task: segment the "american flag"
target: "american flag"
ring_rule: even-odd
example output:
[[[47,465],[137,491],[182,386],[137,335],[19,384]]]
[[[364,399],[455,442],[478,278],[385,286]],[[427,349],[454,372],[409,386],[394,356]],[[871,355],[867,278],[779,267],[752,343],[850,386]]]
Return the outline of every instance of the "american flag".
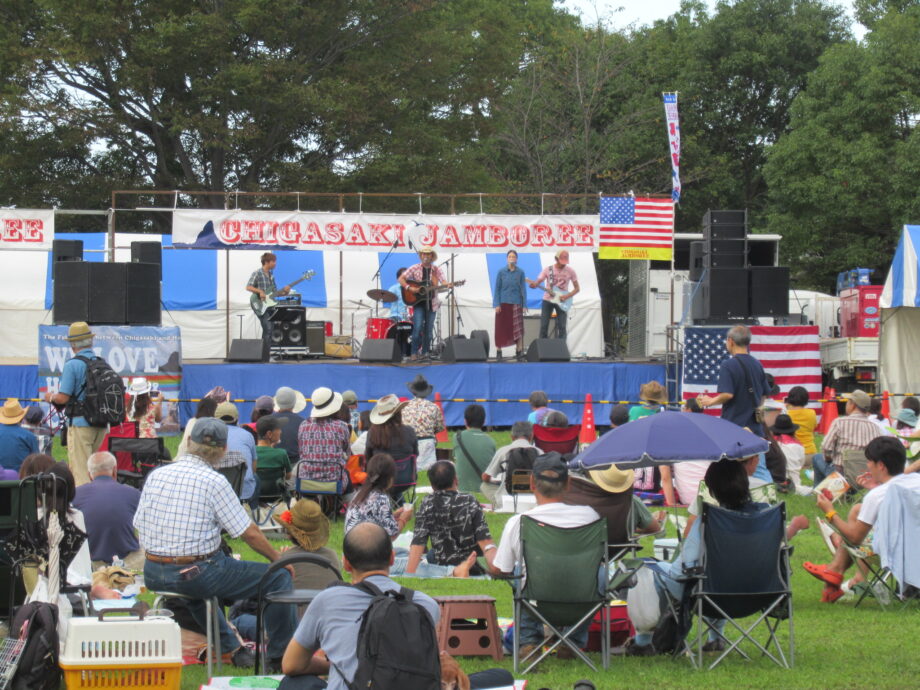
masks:
[[[793,386],[804,386],[813,401],[821,397],[821,368],[817,326],[757,326],[751,328],[752,338],[749,353],[758,359],[768,373],[773,375],[781,392],[773,398],[781,401]],[[684,400],[703,394],[713,395],[717,392],[717,384],[720,365],[729,356],[724,344],[729,327],[695,327],[684,329],[682,396]],[[812,407],[820,407],[815,402]]]
[[[600,208],[600,247],[639,247],[669,249],[673,246],[674,221],[674,204],[672,200],[634,197],[608,197],[601,197]]]

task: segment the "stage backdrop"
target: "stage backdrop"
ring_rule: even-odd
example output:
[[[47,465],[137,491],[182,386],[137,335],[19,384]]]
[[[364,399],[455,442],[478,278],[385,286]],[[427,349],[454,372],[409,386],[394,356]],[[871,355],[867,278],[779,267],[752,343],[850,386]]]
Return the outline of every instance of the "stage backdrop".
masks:
[[[95,353],[105,359],[114,370],[124,378],[127,387],[133,377],[146,377],[154,389],[162,392],[164,398],[179,398],[182,372],[179,328],[93,326]],[[57,392],[61,373],[65,362],[74,355],[66,339],[68,326],[43,326],[39,327],[38,397],[42,398],[48,390]],[[163,402],[160,435],[173,435],[179,431],[178,404]]]
[[[163,245],[163,325],[180,327],[183,356],[187,359],[225,358],[227,309],[229,305],[231,338],[261,338],[261,329],[251,309],[245,285],[252,272],[259,268],[259,251],[245,250],[173,249],[171,236],[116,234],[116,261],[130,261],[130,241],[160,241]],[[313,278],[297,285],[310,320],[332,321],[334,332],[363,340],[368,318],[387,316],[388,311],[365,296],[368,290],[379,287],[386,289],[396,282],[395,271],[417,261],[416,253],[402,249],[387,256],[386,251],[280,251],[275,276],[279,287],[293,281],[308,269],[317,272]],[[6,358],[20,358],[23,363],[37,362],[38,325],[50,324],[53,293],[50,252],[0,250],[0,303],[5,323],[17,326],[0,329],[0,350]],[[478,328],[494,333],[493,285],[496,273],[505,263],[504,252],[453,254],[441,250],[438,259],[450,278],[467,280],[464,286],[456,290],[456,308],[452,314],[445,304],[441,311],[440,333],[447,337],[451,317],[456,331],[467,335]],[[570,312],[568,342],[572,355],[603,356],[601,303],[592,253],[571,252],[571,265],[578,275],[581,289]],[[56,234],[57,238],[83,240],[85,260],[102,261],[106,247],[105,233]],[[553,261],[553,251],[519,253],[519,266],[531,279]],[[528,302],[532,314],[539,314],[541,291],[529,289]],[[380,269],[379,281],[373,276]]]

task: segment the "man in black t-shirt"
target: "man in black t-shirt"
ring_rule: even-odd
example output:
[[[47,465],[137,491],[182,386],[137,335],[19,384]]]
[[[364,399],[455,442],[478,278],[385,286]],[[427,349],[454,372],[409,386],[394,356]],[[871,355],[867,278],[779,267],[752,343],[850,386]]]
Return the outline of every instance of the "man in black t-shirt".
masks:
[[[759,436],[763,436],[763,426],[755,420],[755,412],[762,404],[764,397],[770,394],[771,387],[763,367],[758,360],[748,353],[751,337],[750,329],[742,325],[731,327],[726,336],[726,347],[731,356],[721,363],[716,396],[699,396],[698,401],[703,408],[721,404],[721,417],[742,427],[746,427]]]

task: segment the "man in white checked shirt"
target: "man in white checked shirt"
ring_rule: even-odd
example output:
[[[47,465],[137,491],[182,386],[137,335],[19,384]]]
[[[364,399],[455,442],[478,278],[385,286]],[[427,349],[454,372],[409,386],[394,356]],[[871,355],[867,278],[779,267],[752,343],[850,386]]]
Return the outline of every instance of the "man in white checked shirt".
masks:
[[[220,551],[222,528],[233,538],[240,537],[258,553],[275,562],[280,556],[249,517],[226,478],[214,469],[226,451],[228,432],[225,424],[216,418],[202,418],[197,421],[190,435],[187,454],[151,473],[146,480],[133,523],[146,554],[144,575],[148,589],[204,598],[217,596],[223,599],[246,599],[256,596],[258,584],[268,566],[264,563],[238,561]],[[276,605],[268,608],[265,615],[270,665],[277,667],[295,628],[295,612],[292,606]],[[220,648],[234,666],[253,666],[253,654],[240,643],[221,615]],[[290,590],[291,574],[282,568],[273,574],[264,588],[266,592]],[[195,601],[188,608],[203,629],[206,623],[204,601]]]

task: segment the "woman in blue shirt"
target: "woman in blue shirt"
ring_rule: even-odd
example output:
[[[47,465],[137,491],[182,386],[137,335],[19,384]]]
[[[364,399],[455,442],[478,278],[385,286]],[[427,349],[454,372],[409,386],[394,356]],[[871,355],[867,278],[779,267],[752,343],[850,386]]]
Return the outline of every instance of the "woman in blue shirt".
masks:
[[[496,313],[495,322],[495,341],[498,359],[502,358],[501,348],[515,345],[517,359],[523,359],[523,318],[526,300],[525,277],[523,271],[517,268],[518,253],[512,249],[507,252],[507,266],[500,269],[496,277],[493,295],[493,304]]]

